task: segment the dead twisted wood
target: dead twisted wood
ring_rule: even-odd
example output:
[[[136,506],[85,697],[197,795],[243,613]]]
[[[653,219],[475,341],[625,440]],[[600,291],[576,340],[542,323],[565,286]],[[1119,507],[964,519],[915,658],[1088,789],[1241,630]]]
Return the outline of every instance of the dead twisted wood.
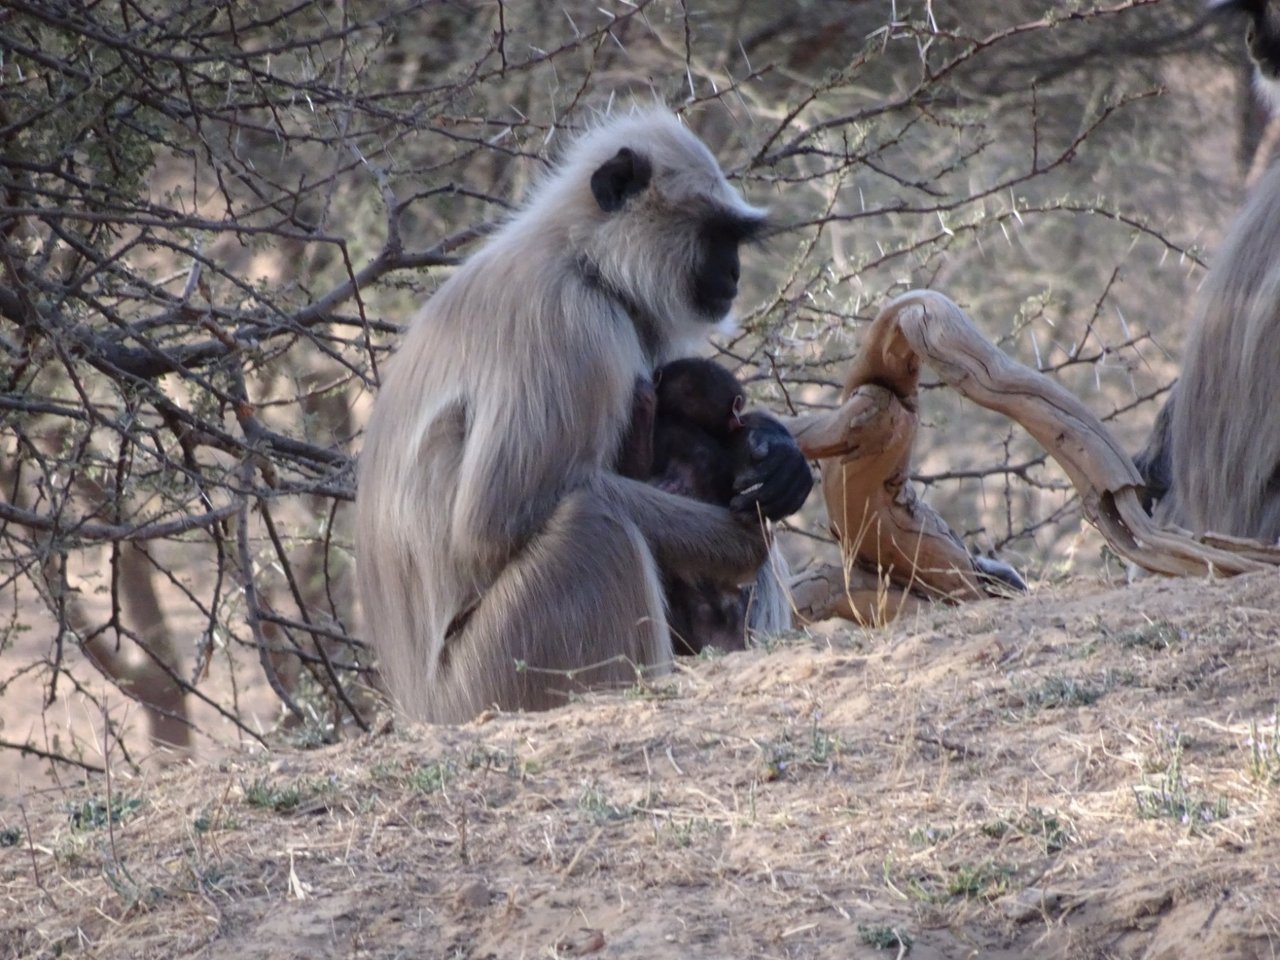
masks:
[[[958,602],[988,595],[978,565],[942,518],[918,498],[907,479],[918,421],[917,405],[920,367],[926,363],[942,381],[975,403],[1006,415],[1027,430],[1063,468],[1080,496],[1084,514],[1119,555],[1152,572],[1171,575],[1233,575],[1280,564],[1280,549],[1251,541],[1208,534],[1195,537],[1182,530],[1158,527],[1140,505],[1141,478],[1127,453],[1080,400],[1056,382],[1008,357],[991,343],[956,304],[938,292],[912,291],[891,300],[877,316],[848,372],[839,407],[786,421],[805,454],[820,461],[823,494],[832,526],[842,548],[843,568],[821,568],[799,578],[794,585],[798,612],[808,619],[836,616],[878,624],[920,604],[915,595]]]

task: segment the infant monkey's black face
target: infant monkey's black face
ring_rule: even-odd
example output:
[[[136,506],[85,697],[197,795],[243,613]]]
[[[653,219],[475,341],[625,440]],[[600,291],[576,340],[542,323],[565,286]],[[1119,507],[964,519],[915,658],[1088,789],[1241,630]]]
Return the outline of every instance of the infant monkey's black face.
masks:
[[[706,431],[719,440],[726,439],[740,424],[739,415],[745,404],[745,394],[734,375],[713,361],[695,358],[676,360],[660,368],[655,374],[658,423],[687,423]]]
[[[660,368],[654,375],[656,399],[653,450],[654,482],[666,491],[727,507],[733,496],[733,484],[738,471],[745,467],[746,437],[740,415],[746,396],[737,380],[729,371],[709,359],[681,359]]]

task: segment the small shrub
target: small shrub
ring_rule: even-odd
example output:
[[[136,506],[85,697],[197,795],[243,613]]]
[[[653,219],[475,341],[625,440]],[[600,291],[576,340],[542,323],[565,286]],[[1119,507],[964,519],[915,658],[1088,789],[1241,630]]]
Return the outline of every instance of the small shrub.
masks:
[[[926,826],[913,828],[909,835],[909,839],[912,844],[918,846],[931,846],[941,842],[953,836],[954,830],[943,827]]]
[[[1167,650],[1186,640],[1187,635],[1185,631],[1165,621],[1154,621],[1140,628],[1116,634],[1114,639],[1122,648],[1131,649],[1140,648],[1158,651]]]
[[[1139,817],[1172,819],[1195,830],[1207,824],[1224,819],[1229,815],[1225,796],[1212,801],[1193,795],[1183,775],[1182,764],[1184,744],[1180,736],[1174,742],[1167,768],[1152,784],[1144,775],[1143,782],[1133,788]]]
[[[1245,745],[1249,752],[1248,767],[1251,777],[1257,782],[1266,786],[1280,785],[1280,707],[1278,705],[1271,718],[1269,730],[1255,720],[1250,723],[1250,735],[1246,740]]]
[[[502,772],[511,777],[518,777],[521,772],[521,767],[515,755],[500,749],[493,749],[483,746],[477,746],[468,753],[466,760],[467,768],[471,770],[494,771]]]
[[[1121,686],[1133,686],[1137,681],[1136,676],[1128,671],[1117,671],[1107,670],[1094,681],[1060,675],[1046,677],[1041,683],[1024,694],[1023,701],[1027,709],[1032,711],[1047,709],[1086,706],[1093,704],[1112,689]]]
[[[1030,806],[1023,814],[1012,820],[1001,819],[987,822],[982,827],[982,832],[989,837],[1000,839],[1012,833],[1038,841],[1045,855],[1057,852],[1076,839],[1073,828],[1054,811]]]
[[[1087,682],[1064,676],[1052,676],[1046,678],[1039,686],[1029,691],[1025,699],[1027,706],[1033,709],[1045,709],[1089,705],[1097,701],[1105,693],[1105,689]]]
[[[609,801],[599,786],[593,783],[585,785],[579,797],[578,808],[598,824],[620,821],[629,819],[634,815],[634,811],[616,805]]]
[[[1037,840],[1046,854],[1058,852],[1077,838],[1071,825],[1062,819],[1055,811],[1030,806],[1018,823],[1018,827],[1024,834]]]
[[[116,798],[109,804],[103,799],[91,799],[69,809],[69,817],[71,825],[75,830],[88,830],[101,828],[107,826],[109,822],[114,825],[120,824],[140,808],[144,802],[139,798]]]
[[[981,897],[992,898],[1007,891],[1010,877],[1015,873],[1011,868],[989,864],[961,865],[953,870],[947,881],[947,893],[954,897],[961,896],[966,898]]]
[[[260,778],[243,787],[245,802],[252,806],[268,809],[278,813],[286,813],[295,810],[301,803],[307,794],[305,790],[297,785],[282,787],[277,787],[265,778]]]
[[[809,762],[821,766],[828,766],[839,754],[843,746],[842,741],[839,736],[830,734],[818,727],[817,719],[815,718],[811,733],[809,757]]]
[[[912,939],[907,933],[889,925],[881,925],[871,926],[859,925],[857,929],[860,941],[864,944],[878,949],[899,951],[903,953],[910,951],[913,943]]]
[[[417,768],[409,773],[407,777],[408,784],[415,790],[422,793],[433,793],[442,791],[452,777],[452,771],[446,761],[435,761]]]

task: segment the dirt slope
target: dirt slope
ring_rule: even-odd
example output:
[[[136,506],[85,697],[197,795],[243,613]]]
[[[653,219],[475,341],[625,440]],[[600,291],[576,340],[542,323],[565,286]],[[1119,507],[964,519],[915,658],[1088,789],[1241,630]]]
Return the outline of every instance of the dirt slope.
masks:
[[[597,697],[546,715],[493,717],[462,728],[398,728],[329,749],[199,766],[8,801],[0,809],[0,956],[277,958],[406,957],[954,958],[959,957],[1270,957],[1280,955],[1280,757],[1274,711],[1280,698],[1280,579],[1268,573],[1217,583],[1151,580],[1124,589],[1084,582],[1013,601],[942,611],[884,633],[829,627],[770,649],[689,664],[665,686]]]

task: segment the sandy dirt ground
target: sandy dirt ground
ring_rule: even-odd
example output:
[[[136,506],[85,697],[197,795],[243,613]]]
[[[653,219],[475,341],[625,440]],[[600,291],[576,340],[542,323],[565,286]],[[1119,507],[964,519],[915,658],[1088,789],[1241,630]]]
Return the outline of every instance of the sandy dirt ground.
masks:
[[[1247,958],[1280,956],[1280,578],[1271,572],[1224,582],[1149,580],[1127,587],[1082,581],[1012,601],[941,610],[880,633],[830,624],[761,650],[685,663],[666,682],[596,696],[547,714],[490,716],[460,728],[407,727],[387,721],[372,736],[312,752],[238,756],[138,774],[119,768],[109,782],[8,794],[0,802],[0,957],[441,958],[677,957],[682,958]]]

